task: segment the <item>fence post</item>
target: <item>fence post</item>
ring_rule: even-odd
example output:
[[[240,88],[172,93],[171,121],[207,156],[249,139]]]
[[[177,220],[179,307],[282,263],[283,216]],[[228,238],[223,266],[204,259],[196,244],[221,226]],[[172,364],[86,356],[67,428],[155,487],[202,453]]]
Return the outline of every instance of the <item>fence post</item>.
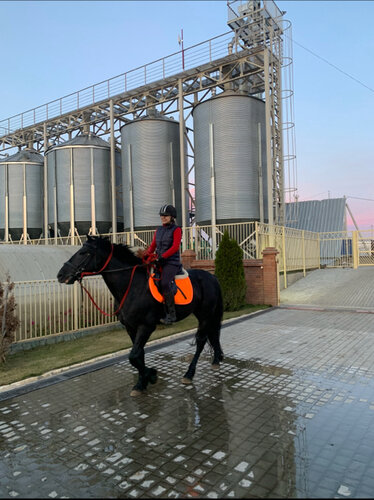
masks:
[[[352,234],[352,248],[353,264],[353,268],[356,269],[358,268],[359,255],[358,242],[358,231],[353,231]]]
[[[303,263],[303,272],[304,278],[306,275],[306,264],[305,247],[305,230],[302,230],[302,245]]]
[[[73,289],[73,316],[74,326],[74,330],[78,330],[79,328],[79,314],[78,295],[78,282],[74,282]]]
[[[322,268],[321,267],[321,250],[320,237],[320,233],[318,233],[318,239],[317,237],[318,245],[318,269]]]
[[[283,262],[283,267],[284,283],[284,287],[286,290],[287,286],[287,279],[286,258],[286,254],[285,235],[285,228],[283,225],[282,230],[282,244]]]

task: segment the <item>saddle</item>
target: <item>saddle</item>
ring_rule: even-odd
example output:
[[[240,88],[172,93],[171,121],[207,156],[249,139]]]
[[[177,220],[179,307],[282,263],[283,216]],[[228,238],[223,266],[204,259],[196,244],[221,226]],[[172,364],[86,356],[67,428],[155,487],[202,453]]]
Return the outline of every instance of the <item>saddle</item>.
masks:
[[[192,300],[193,296],[193,288],[187,271],[182,267],[182,273],[175,276],[175,280],[172,282],[172,290],[174,293],[174,300],[176,305],[185,305],[189,304]],[[150,290],[153,297],[159,302],[164,302],[164,298],[159,289],[159,283],[160,277],[158,273],[156,275],[152,270],[148,281]]]

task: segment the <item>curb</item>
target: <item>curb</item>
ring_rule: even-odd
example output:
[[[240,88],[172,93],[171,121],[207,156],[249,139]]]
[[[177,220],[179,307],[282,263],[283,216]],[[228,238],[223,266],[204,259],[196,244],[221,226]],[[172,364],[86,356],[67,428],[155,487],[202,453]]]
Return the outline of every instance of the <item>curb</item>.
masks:
[[[131,348],[127,348],[119,351],[69,366],[50,371],[35,377],[31,377],[11,384],[0,386],[0,402],[39,389],[82,375],[107,367],[127,359]],[[186,331],[177,333],[170,336],[154,340],[146,344],[146,348],[153,350],[157,350],[163,347],[176,343],[185,338],[195,337],[196,328]],[[234,318],[222,321],[222,329],[227,327],[247,320],[254,316],[260,315],[276,309],[275,307],[257,311]]]

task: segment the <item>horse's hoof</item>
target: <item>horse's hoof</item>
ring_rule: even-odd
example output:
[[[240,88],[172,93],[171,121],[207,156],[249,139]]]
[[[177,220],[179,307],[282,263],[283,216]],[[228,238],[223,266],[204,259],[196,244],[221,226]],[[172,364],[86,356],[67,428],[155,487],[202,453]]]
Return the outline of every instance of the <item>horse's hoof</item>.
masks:
[[[218,370],[220,369],[220,365],[218,364],[212,364],[211,367],[213,370]]]
[[[150,371],[148,378],[148,379],[151,384],[155,384],[158,381],[157,370],[153,368],[151,368]]]
[[[145,394],[146,391],[143,391],[134,389],[130,392],[130,396],[133,397],[141,396],[141,395]]]
[[[184,377],[183,377],[181,381],[182,383],[183,384],[188,385],[192,384],[192,380],[188,378]]]

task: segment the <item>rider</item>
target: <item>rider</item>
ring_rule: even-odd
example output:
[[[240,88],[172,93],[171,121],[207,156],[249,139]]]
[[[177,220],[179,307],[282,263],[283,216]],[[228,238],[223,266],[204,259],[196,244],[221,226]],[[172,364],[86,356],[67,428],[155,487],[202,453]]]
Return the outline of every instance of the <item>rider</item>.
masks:
[[[180,247],[182,232],[181,228],[175,224],[177,213],[175,207],[171,205],[163,205],[160,209],[159,213],[162,225],[157,228],[154,234],[152,242],[145,252],[144,256],[147,257],[156,250],[156,253],[158,258],[157,262],[162,269],[160,285],[161,285],[161,292],[164,296],[166,313],[165,317],[160,320],[163,324],[171,324],[176,322],[176,316],[174,298],[174,294],[171,288],[171,283],[174,279],[175,275],[181,272],[182,266],[180,258]]]

